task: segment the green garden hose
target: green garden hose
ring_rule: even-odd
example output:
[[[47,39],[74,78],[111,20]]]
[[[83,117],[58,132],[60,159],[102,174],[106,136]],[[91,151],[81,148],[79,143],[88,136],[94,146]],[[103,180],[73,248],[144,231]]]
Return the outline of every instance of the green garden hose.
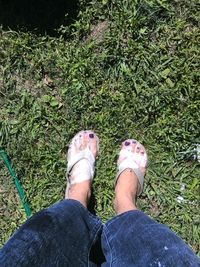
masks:
[[[25,210],[25,211],[27,218],[31,216],[32,215],[31,210],[26,197],[25,193],[21,184],[11,164],[8,156],[6,152],[1,147],[0,150],[0,156],[4,162],[10,173],[10,174],[12,177],[16,187],[22,203]]]

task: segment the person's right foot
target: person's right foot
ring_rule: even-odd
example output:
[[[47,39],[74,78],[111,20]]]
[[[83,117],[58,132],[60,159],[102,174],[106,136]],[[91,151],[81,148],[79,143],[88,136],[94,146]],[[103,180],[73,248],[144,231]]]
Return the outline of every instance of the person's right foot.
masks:
[[[96,134],[93,131],[88,130],[80,132],[73,138],[69,147],[68,154],[68,185],[66,189],[65,199],[73,199],[78,201],[82,203],[86,208],[88,202],[91,195],[91,185],[94,174],[94,166],[96,157],[98,153],[99,140]]]
[[[143,176],[145,175],[147,166],[147,154],[145,148],[136,140],[131,139],[123,142],[118,161],[118,169],[123,168],[123,166],[129,166],[122,171],[119,176],[116,183],[115,190],[115,196],[114,205],[116,213],[120,214],[127,211],[137,209],[136,204],[136,199],[137,195],[141,192],[143,185],[141,185],[136,174],[131,166],[135,169],[140,171]]]

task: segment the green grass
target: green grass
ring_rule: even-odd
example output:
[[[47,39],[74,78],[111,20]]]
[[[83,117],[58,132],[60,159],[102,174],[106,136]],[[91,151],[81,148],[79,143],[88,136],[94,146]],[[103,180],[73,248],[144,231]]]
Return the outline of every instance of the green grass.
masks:
[[[200,7],[197,0],[187,1],[183,0],[169,1],[162,0],[89,1],[81,0],[79,18],[71,26],[59,28],[60,37],[39,36],[29,32],[0,31],[0,57],[2,65],[0,72],[0,146],[4,147],[12,158],[16,170],[26,191],[33,213],[62,199],[64,195],[65,186],[66,158],[67,145],[76,132],[82,129],[94,129],[100,137],[100,154],[97,164],[97,170],[94,182],[94,191],[96,198],[96,213],[105,221],[114,215],[112,203],[117,154],[122,140],[133,137],[137,139],[147,147],[149,155],[149,169],[146,179],[144,192],[139,200],[140,208],[158,221],[166,224],[178,234],[198,253],[200,249],[199,204],[199,164],[197,160],[196,144],[200,143],[199,134],[200,117],[199,76]],[[1,246],[25,218],[23,213],[13,213],[13,207],[21,212],[20,204],[12,197],[12,206],[5,212],[1,212]],[[10,190],[3,182],[4,201],[9,200]],[[176,198],[183,196],[183,200],[180,204]],[[5,171],[1,171],[2,175],[9,179]]]

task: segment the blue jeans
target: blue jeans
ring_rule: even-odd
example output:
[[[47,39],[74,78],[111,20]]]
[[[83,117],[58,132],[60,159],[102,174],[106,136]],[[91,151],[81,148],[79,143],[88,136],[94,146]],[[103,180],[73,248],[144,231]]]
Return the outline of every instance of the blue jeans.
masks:
[[[33,267],[37,266],[42,267],[53,267],[60,266],[79,267],[86,266],[121,267],[125,266],[127,267],[138,266],[142,267],[153,266],[162,267],[182,267],[189,266],[193,267],[200,266],[200,262],[198,258],[192,251],[180,238],[164,225],[158,223],[153,220],[140,211],[129,211],[115,217],[103,225],[98,217],[94,216],[77,201],[73,200],[64,200],[36,214],[25,222],[8,241],[0,251],[0,267],[9,267],[28,266]]]

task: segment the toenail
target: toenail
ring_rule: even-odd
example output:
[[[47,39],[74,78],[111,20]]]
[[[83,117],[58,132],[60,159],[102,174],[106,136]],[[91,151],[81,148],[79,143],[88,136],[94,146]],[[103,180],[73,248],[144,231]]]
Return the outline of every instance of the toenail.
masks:
[[[134,140],[131,142],[134,144],[136,144],[136,141]]]
[[[94,134],[90,133],[89,136],[90,138],[94,138]]]
[[[129,146],[130,144],[130,142],[126,141],[125,144],[125,146]]]

